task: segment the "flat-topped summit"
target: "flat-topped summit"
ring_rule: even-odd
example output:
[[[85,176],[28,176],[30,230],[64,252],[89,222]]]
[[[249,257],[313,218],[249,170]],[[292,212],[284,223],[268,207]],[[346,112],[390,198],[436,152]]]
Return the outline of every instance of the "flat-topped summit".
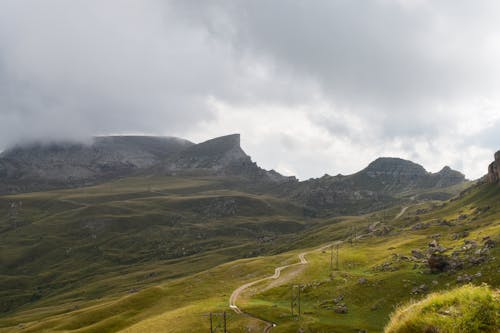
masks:
[[[192,146],[166,159],[162,166],[163,173],[178,175],[198,175],[203,174],[225,176],[242,176],[257,181],[280,183],[292,181],[296,181],[295,177],[285,177],[273,170],[269,171],[260,168],[243,150],[240,145],[240,134],[231,134],[206,141]]]
[[[128,175],[133,172],[150,167],[161,162],[166,157],[179,152],[193,145],[190,141],[178,138],[170,137],[124,136],[110,136],[106,137],[95,137],[87,143],[64,141],[44,143],[29,143],[18,145],[8,149],[0,155],[0,192],[23,191],[82,185],[87,183]]]
[[[231,134],[195,144],[187,140],[173,137],[133,136],[109,136],[95,137],[87,143],[82,143],[66,141],[46,143],[29,143],[12,147],[0,154],[0,193],[29,191],[65,187],[79,186],[138,173],[157,173],[175,175],[233,175],[244,176],[257,181],[284,182],[296,179],[285,177],[274,171],[266,171],[257,166],[240,147],[240,134]]]
[[[175,169],[197,168],[220,169],[225,167],[229,164],[238,161],[248,162],[252,159],[241,149],[240,142],[240,134],[233,134],[211,139],[206,141],[192,146],[182,151],[176,156],[173,159],[172,168]]]

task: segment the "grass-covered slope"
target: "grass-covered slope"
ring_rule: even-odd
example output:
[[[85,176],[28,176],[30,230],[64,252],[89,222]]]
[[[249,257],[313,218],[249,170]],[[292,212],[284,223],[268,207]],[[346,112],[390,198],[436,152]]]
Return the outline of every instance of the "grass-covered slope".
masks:
[[[276,245],[273,240],[308,227],[301,208],[276,198],[227,189],[221,182],[229,180],[217,178],[138,177],[123,179],[89,188],[23,194],[0,197],[0,311],[4,316],[21,309],[39,308],[68,300],[91,300],[110,295],[118,295],[169,279],[189,275],[229,261],[271,251]]]
[[[1,299],[6,311],[0,317],[0,332],[78,332],[208,332],[208,312],[230,311],[228,301],[233,290],[244,284],[273,274],[275,267],[297,262],[299,253],[341,240],[338,270],[330,267],[331,253],[328,249],[307,254],[308,264],[285,269],[280,278],[257,284],[243,293],[236,303],[244,311],[277,324],[271,332],[347,332],[357,330],[382,332],[397,304],[420,299],[433,292],[451,289],[467,283],[486,283],[494,288],[500,287],[498,265],[500,234],[500,187],[484,185],[474,186],[452,201],[416,203],[406,207],[395,207],[362,216],[322,219],[305,217],[302,209],[274,197],[229,190],[215,178],[131,178],[87,189],[36,193],[1,198]],[[262,332],[264,323],[245,315],[230,313],[228,324],[229,332]],[[290,317],[290,291],[293,284],[302,284],[300,320]],[[427,261],[428,252],[438,252],[450,264],[441,272],[430,272]],[[13,202],[23,207],[14,212],[10,207]]]
[[[389,323],[385,329],[385,333],[416,333],[425,332],[448,333],[457,332],[480,333],[497,333],[500,327],[500,293],[492,290],[486,286],[476,286],[469,285],[444,292],[432,293],[421,301],[403,305],[396,310],[392,315]]]
[[[334,268],[330,269],[331,251],[315,252],[309,255],[309,265],[285,273],[281,282],[264,283],[245,294],[240,302],[241,307],[247,311],[277,324],[272,332],[294,332],[301,329],[306,332],[344,332],[355,331],[382,332],[391,314],[398,305],[412,300],[419,300],[431,292],[447,290],[469,283],[479,285],[485,283],[496,289],[500,286],[500,273],[497,259],[500,254],[499,244],[500,238],[500,187],[483,184],[470,189],[456,199],[444,204],[432,203],[410,206],[399,218],[396,210],[389,210],[366,216],[357,220],[356,238],[351,246],[349,239],[355,235],[348,220],[332,224],[323,228],[317,238],[324,241],[323,235],[330,235],[331,240],[344,238],[344,242],[339,251],[339,270],[334,256]],[[302,315],[299,321],[290,316],[291,286],[302,284],[301,303]],[[437,252],[449,264],[440,271],[433,271],[429,265],[429,254]],[[344,234],[350,228],[350,233]]]

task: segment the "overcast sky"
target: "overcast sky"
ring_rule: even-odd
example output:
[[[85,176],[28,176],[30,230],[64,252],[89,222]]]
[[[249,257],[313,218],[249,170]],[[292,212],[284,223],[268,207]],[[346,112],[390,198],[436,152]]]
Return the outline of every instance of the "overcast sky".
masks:
[[[196,142],[231,133],[242,133],[242,147],[260,166],[304,179],[329,174],[356,172],[378,156],[395,156],[410,159],[435,172],[446,164],[462,171],[471,179],[483,175],[494,151],[500,149],[500,0],[327,0],[323,1],[235,0],[220,1],[90,0],[1,0],[0,5],[0,149],[21,141],[40,139],[83,139],[93,135],[116,134],[143,134],[180,136]]]

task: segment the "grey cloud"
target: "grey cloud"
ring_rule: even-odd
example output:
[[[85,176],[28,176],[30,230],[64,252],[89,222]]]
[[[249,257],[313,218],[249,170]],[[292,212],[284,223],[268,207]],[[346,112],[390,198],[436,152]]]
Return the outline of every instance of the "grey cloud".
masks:
[[[459,123],[468,117],[481,117],[481,107],[475,108],[475,101],[485,97],[499,103],[500,79],[500,48],[498,43],[500,3],[495,0],[466,1],[462,0],[344,0],[322,1],[278,0],[274,1],[210,0],[201,1],[121,0],[33,1],[5,0],[0,3],[0,148],[20,140],[47,138],[83,138],[95,134],[128,133],[162,134],[183,136],[211,123],[221,125],[228,112],[251,109],[257,120],[265,107],[302,108],[313,125],[329,133],[332,141],[350,142],[369,156],[385,152],[381,146],[408,147],[408,155],[425,160],[413,145],[417,140],[429,144],[431,150],[438,151],[442,148],[436,142],[444,142],[458,151],[470,143],[456,139]],[[473,137],[474,144],[489,149],[496,144],[493,135],[487,133]],[[276,145],[289,149],[306,146],[298,136],[293,140],[278,137]],[[283,154],[283,161],[269,161],[277,157],[269,152],[265,165],[281,163],[288,165],[297,160]],[[211,99],[224,102],[226,114],[214,110]],[[314,109],[318,102],[329,110],[321,113]],[[246,131],[244,122],[241,129],[229,124],[230,131]],[[456,106],[471,110],[457,115]],[[296,151],[297,156],[307,156],[311,153]],[[308,166],[304,165],[301,172],[306,173]],[[332,162],[341,167],[343,161]]]
[[[231,76],[231,59],[223,48],[211,47],[205,33],[179,21],[169,7],[159,2],[122,1],[118,2],[84,1],[48,1],[43,3],[35,1],[4,1],[0,6],[0,131],[0,142],[4,145],[23,138],[82,136],[122,132],[165,133],[180,132],[195,123],[213,117],[206,103],[207,96],[224,87]]]
[[[179,6],[189,15],[197,17],[216,36],[230,42],[237,51],[261,57],[280,73],[312,79],[318,82],[323,95],[341,109],[360,114],[375,126],[381,126],[381,133],[388,136],[435,135],[442,121],[449,121],[450,113],[438,111],[438,107],[474,96],[495,94],[499,84],[499,67],[491,68],[500,54],[499,49],[491,49],[493,36],[497,34],[500,27],[497,20],[500,4],[496,1],[420,1],[382,1],[346,0],[309,2],[303,1],[206,1],[201,11],[199,2],[180,1]]]

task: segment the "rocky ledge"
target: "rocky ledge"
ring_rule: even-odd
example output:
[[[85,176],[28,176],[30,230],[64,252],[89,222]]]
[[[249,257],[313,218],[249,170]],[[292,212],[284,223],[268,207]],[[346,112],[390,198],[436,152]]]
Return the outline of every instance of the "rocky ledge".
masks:
[[[500,151],[497,151],[494,155],[494,161],[489,165],[487,178],[489,183],[494,184],[500,184]]]

